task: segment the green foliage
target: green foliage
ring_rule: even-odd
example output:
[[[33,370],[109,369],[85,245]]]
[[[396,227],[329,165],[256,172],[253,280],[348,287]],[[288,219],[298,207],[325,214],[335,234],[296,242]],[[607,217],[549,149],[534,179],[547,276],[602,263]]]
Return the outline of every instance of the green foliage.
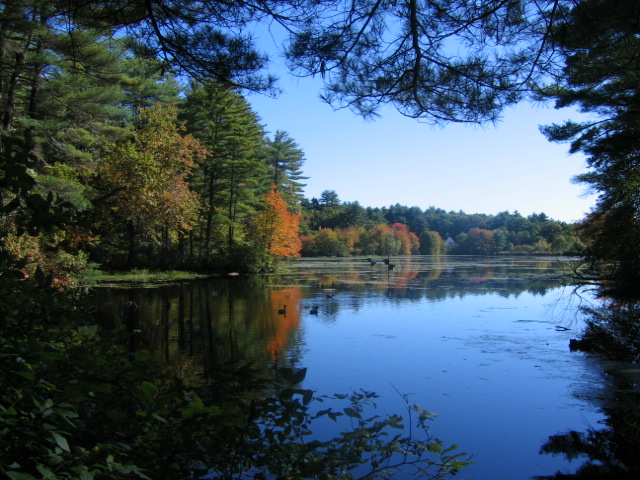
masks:
[[[577,344],[581,350],[603,353],[610,359],[636,363],[640,363],[640,324],[638,320],[640,316],[640,306],[637,301],[626,301],[621,304],[617,302],[612,302],[599,308],[584,309],[587,314],[586,321],[586,328],[582,335],[582,339]]]
[[[160,271],[153,271],[146,269],[135,269],[121,273],[106,273],[98,270],[90,272],[86,277],[85,283],[93,284],[98,283],[102,284],[125,283],[154,283],[175,282],[187,280],[192,280],[201,278],[205,278],[205,275],[186,271],[164,270]]]
[[[200,199],[202,218],[191,237],[194,242],[198,242],[198,253],[196,261],[206,266],[211,265],[217,252],[232,248],[234,243],[242,241],[245,233],[243,227],[248,218],[254,213],[268,187],[267,169],[262,150],[264,133],[255,113],[245,99],[237,91],[222,84],[208,82],[204,84],[192,84],[182,108],[182,115],[190,132],[208,149],[209,155],[199,163],[193,176],[192,184]]]
[[[557,107],[575,106],[591,116],[584,122],[568,121],[564,123],[543,127],[542,131],[551,141],[571,143],[571,153],[580,152],[585,154],[590,171],[577,177],[578,181],[587,184],[599,194],[595,210],[585,219],[583,232],[589,240],[586,252],[594,270],[604,278],[633,287],[640,277],[640,251],[638,247],[640,203],[640,174],[638,106],[639,94],[635,84],[640,63],[636,16],[640,13],[640,6],[634,1],[588,0],[572,6],[554,32],[555,42],[563,53],[565,62],[564,74],[555,87],[542,91],[543,95],[555,98]]]
[[[301,199],[303,151],[287,133],[279,130],[269,139],[239,88],[270,90],[274,80],[260,73],[267,60],[244,33],[246,27],[275,18],[290,34],[287,50],[292,67],[327,76],[328,97],[347,99],[358,90],[351,107],[366,115],[372,112],[378,102],[394,102],[407,114],[430,120],[482,121],[495,116],[503,106],[520,97],[519,89],[506,79],[520,76],[527,48],[511,58],[512,51],[494,65],[484,53],[527,32],[539,35],[538,22],[548,14],[536,5],[519,10],[512,2],[480,2],[488,16],[470,16],[467,1],[404,5],[355,3],[356,17],[335,15],[350,10],[348,2],[267,2],[259,6],[248,3],[199,6],[187,0],[171,11],[137,0],[128,3],[33,1],[9,0],[0,17],[0,148],[0,186],[5,185],[0,203],[0,225],[3,235],[27,231],[41,240],[43,250],[59,248],[63,243],[91,252],[92,260],[114,267],[216,268],[237,243],[251,244],[251,217],[263,208],[262,195],[274,182],[294,213],[302,208],[307,223],[300,228],[308,235],[321,229],[373,228],[383,223],[408,225],[410,232],[436,231],[443,239],[476,228],[495,230],[483,216],[458,214],[446,219],[433,218],[417,207],[364,208],[356,202],[343,204],[334,190],[325,190],[318,201]],[[165,168],[127,168],[145,163],[139,134],[135,146],[130,141],[134,124],[145,123],[143,107],[168,104],[182,98],[181,113],[189,131],[209,150],[188,179],[170,186],[159,180]],[[426,31],[459,37],[469,27],[468,51],[461,51],[459,61],[442,57],[443,44],[434,37],[424,44]],[[415,28],[410,33],[392,29],[400,43],[412,38],[410,50],[386,50],[374,34],[390,23]],[[501,245],[545,245],[534,231],[508,229],[512,238],[502,238]],[[362,251],[351,231],[349,240],[340,232],[332,247],[317,249],[337,255]],[[408,253],[418,248],[395,240],[373,240],[371,251]],[[69,231],[73,226],[79,230],[63,240],[40,236],[43,229]],[[555,242],[545,237],[551,251],[577,244],[569,239]],[[243,262],[250,271],[264,269],[259,258]],[[181,92],[175,74],[192,82],[186,92]],[[392,63],[383,66],[370,60],[378,54]],[[402,84],[415,95],[400,95],[394,89]],[[409,72],[399,67],[412,58],[417,62]],[[488,33],[496,34],[495,45],[484,42]],[[546,58],[544,39],[536,62]],[[440,61],[423,63],[427,51]],[[344,63],[332,57],[344,47]],[[362,37],[353,35],[350,27],[362,27]],[[191,200],[192,192],[198,195],[199,211]],[[385,79],[370,77],[374,72],[385,73]],[[412,77],[421,84],[406,83]],[[383,87],[390,80],[394,88]]]
[[[303,256],[336,256],[345,255],[344,248],[351,254],[378,255],[415,253],[436,254],[444,252],[444,247],[437,244],[450,237],[456,240],[456,244],[446,252],[452,254],[476,254],[513,253],[580,254],[584,246],[576,226],[553,220],[542,213],[524,217],[517,212],[502,212],[496,215],[449,212],[433,207],[422,210],[417,207],[409,207],[398,204],[380,208],[365,208],[356,203],[341,203],[335,191],[325,191],[320,200],[314,198],[302,202],[304,224],[302,228],[306,235]],[[390,226],[392,230],[395,224],[406,225],[409,230],[408,237],[395,230],[389,231],[380,225]],[[326,242],[329,234],[326,230],[334,230],[341,245]],[[412,239],[419,233],[421,239]],[[320,239],[324,241],[316,245]]]
[[[228,250],[221,260],[223,262],[220,266],[226,270],[232,272],[255,274],[258,273],[272,272],[275,268],[275,258],[258,245],[250,243],[241,242],[235,243]]]
[[[420,2],[337,2],[316,2],[317,10],[294,37],[286,52],[288,60],[299,75],[318,75],[326,79],[325,100],[336,105],[350,108],[364,116],[373,116],[381,104],[392,103],[403,115],[435,123],[451,121],[464,122],[493,121],[504,107],[521,99],[530,87],[556,71],[546,34],[549,23],[554,21],[558,2],[498,1],[471,2],[466,0]],[[341,9],[349,6],[351,15]]]
[[[265,137],[264,152],[265,158],[268,168],[268,173],[272,184],[276,186],[276,190],[281,194],[291,208],[296,208],[303,197],[302,192],[305,185],[299,181],[309,178],[302,175],[302,166],[305,160],[304,153],[295,141],[291,138],[287,132],[277,130],[272,139]]]
[[[301,253],[304,256],[332,256],[337,257],[348,256],[349,254],[347,247],[344,242],[339,239],[337,233],[331,229],[321,229],[318,233],[306,238],[303,238],[303,247]]]
[[[420,253],[424,255],[438,255],[442,253],[443,249],[443,240],[437,232],[429,231],[425,231],[419,236],[420,246]]]
[[[496,247],[492,232],[487,230],[474,227],[470,229],[467,233],[459,235],[456,239],[456,248],[452,253],[475,255],[487,255],[496,253]]]

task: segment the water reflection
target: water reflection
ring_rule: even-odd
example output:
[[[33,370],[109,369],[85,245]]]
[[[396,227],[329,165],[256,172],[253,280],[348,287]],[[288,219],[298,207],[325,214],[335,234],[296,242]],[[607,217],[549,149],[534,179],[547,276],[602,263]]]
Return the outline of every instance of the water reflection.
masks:
[[[245,279],[231,278],[149,288],[101,288],[96,291],[97,314],[102,323],[115,327],[121,325],[126,327],[130,349],[147,348],[187,381],[197,384],[202,378],[218,377],[226,373],[225,369],[251,364],[267,366],[276,361],[291,337],[299,330],[301,298],[301,288],[297,286],[269,289],[264,279],[258,278]],[[277,313],[283,305],[287,305],[285,314]]]
[[[596,365],[581,355],[568,352],[569,339],[576,331],[554,329],[560,322],[564,328],[576,329],[575,305],[561,304],[563,276],[568,267],[551,258],[507,257],[406,257],[390,259],[392,271],[378,258],[375,265],[364,259],[307,259],[291,264],[285,274],[262,277],[232,277],[154,288],[98,289],[96,293],[100,317],[106,322],[126,327],[131,348],[149,348],[188,382],[195,383],[202,378],[226,375],[244,365],[254,365],[266,371],[274,365],[309,367],[305,386],[323,394],[342,393],[362,387],[393,399],[379,402],[380,411],[397,411],[394,388],[413,394],[417,403],[440,414],[435,426],[438,438],[461,444],[461,450],[478,454],[478,464],[468,471],[472,478],[521,479],[561,470],[570,475],[578,467],[563,458],[537,454],[545,439],[567,429],[577,431],[602,419],[591,398],[577,398],[575,392],[585,392],[602,380]]]
[[[609,299],[587,316],[587,328],[584,334],[584,339],[579,342],[580,349],[599,352],[592,356],[598,360],[602,371],[606,372],[606,379],[600,389],[591,389],[592,401],[602,406],[602,411],[606,416],[600,426],[589,428],[584,431],[571,430],[552,435],[540,450],[544,453],[563,456],[568,459],[580,457],[587,458],[573,475],[559,475],[538,477],[542,479],[554,479],[633,480],[640,478],[640,459],[637,454],[640,443],[640,369],[638,365],[640,346],[638,320],[640,309],[637,301],[628,298],[623,300]]]
[[[397,266],[392,270],[388,270],[385,264],[379,261],[373,266],[365,259],[305,259],[297,268],[301,270],[299,281],[304,282],[314,282],[319,289],[354,290],[370,295],[383,292],[389,295],[399,295],[404,298],[418,300],[425,298],[435,301],[452,297],[462,297],[487,292],[495,292],[507,295],[518,294],[524,291],[534,292],[543,295],[549,289],[559,285],[563,275],[567,272],[567,260],[562,263],[552,257],[516,257],[438,257],[408,256],[390,259]]]
[[[192,377],[216,375],[222,364],[229,362],[240,364],[252,363],[263,364],[287,359],[288,349],[293,345],[300,345],[299,329],[302,316],[317,313],[322,322],[334,322],[342,310],[358,312],[367,304],[382,297],[398,302],[441,301],[445,299],[496,293],[502,296],[517,296],[526,291],[540,296],[560,284],[562,271],[556,259],[451,257],[400,257],[390,260],[397,266],[390,271],[382,261],[373,266],[365,259],[307,259],[290,266],[289,273],[277,276],[244,278],[233,277],[151,288],[101,288],[96,291],[98,315],[102,322],[124,325],[130,333],[128,339],[131,349],[148,348],[185,375]],[[288,361],[295,361],[295,356],[288,355]],[[286,305],[286,314],[278,313]]]

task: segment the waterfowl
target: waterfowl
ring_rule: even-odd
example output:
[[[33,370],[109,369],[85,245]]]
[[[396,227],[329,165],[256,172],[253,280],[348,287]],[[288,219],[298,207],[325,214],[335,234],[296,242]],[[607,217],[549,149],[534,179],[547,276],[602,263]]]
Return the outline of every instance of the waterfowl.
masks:
[[[282,314],[282,315],[286,314],[286,307],[288,306],[284,305],[283,308],[279,309],[278,310],[278,314]]]
[[[314,305],[310,310],[310,314],[317,315],[319,307],[316,305]]]

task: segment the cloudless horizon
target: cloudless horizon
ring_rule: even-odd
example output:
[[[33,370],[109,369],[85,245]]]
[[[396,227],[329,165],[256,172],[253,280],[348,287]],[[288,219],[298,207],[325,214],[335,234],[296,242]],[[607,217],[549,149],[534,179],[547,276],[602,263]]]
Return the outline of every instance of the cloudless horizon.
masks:
[[[587,186],[572,184],[572,177],[586,171],[584,156],[568,154],[569,145],[551,143],[539,132],[539,126],[577,118],[574,111],[559,111],[549,107],[524,102],[504,112],[504,118],[499,123],[482,127],[452,123],[439,128],[402,116],[391,105],[380,110],[381,116],[373,120],[366,120],[346,109],[335,111],[319,98],[321,82],[313,79],[297,79],[286,73],[281,75],[280,86],[285,91],[276,99],[258,95],[248,95],[247,99],[271,136],[278,130],[286,131],[305,153],[304,175],[308,177],[304,191],[307,198],[319,198],[323,190],[335,190],[342,202],[358,202],[364,207],[382,207],[398,204],[425,209],[431,206],[449,211],[472,213],[496,214],[503,211],[518,212],[524,216],[534,213],[544,213],[555,220],[574,222],[582,219],[595,203],[596,195],[587,195]]]

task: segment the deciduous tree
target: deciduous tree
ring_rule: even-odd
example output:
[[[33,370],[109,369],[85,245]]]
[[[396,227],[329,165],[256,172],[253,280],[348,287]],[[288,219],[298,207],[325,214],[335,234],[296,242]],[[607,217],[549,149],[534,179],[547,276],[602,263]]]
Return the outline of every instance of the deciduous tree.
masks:
[[[399,242],[399,250],[391,253],[392,254],[398,254],[409,255],[413,253],[418,253],[420,243],[418,237],[412,232],[410,232],[407,225],[399,223],[394,223],[391,227],[394,237]]]
[[[432,231],[425,231],[419,236],[420,244],[420,253],[424,255],[441,255],[443,248],[443,241],[438,232]]]
[[[470,229],[469,229],[467,233],[460,237],[460,241],[456,240],[457,246],[456,253],[475,255],[485,255],[492,254],[496,252],[495,242],[493,238],[493,233],[488,230],[475,227]]]
[[[177,241],[176,235],[192,229],[198,216],[198,205],[196,195],[187,184],[187,177],[195,165],[196,160],[205,156],[206,151],[191,135],[183,135],[182,129],[176,125],[177,111],[175,105],[158,106],[140,111],[140,127],[135,131],[133,140],[111,146],[99,162],[96,187],[101,192],[100,209],[102,216],[99,220],[103,228],[110,226],[121,229],[126,228],[128,240],[128,265],[132,266],[135,260],[137,236],[144,232],[157,244],[166,246],[171,241]]]
[[[299,234],[300,216],[289,211],[287,203],[274,185],[264,196],[265,209],[254,217],[253,240],[262,245],[265,251],[276,257],[298,257],[302,247]]]
[[[304,237],[302,238],[303,245],[302,254],[305,256],[334,256],[338,257],[347,256],[349,253],[347,247],[340,239],[336,231],[328,228],[324,228],[312,235]]]

